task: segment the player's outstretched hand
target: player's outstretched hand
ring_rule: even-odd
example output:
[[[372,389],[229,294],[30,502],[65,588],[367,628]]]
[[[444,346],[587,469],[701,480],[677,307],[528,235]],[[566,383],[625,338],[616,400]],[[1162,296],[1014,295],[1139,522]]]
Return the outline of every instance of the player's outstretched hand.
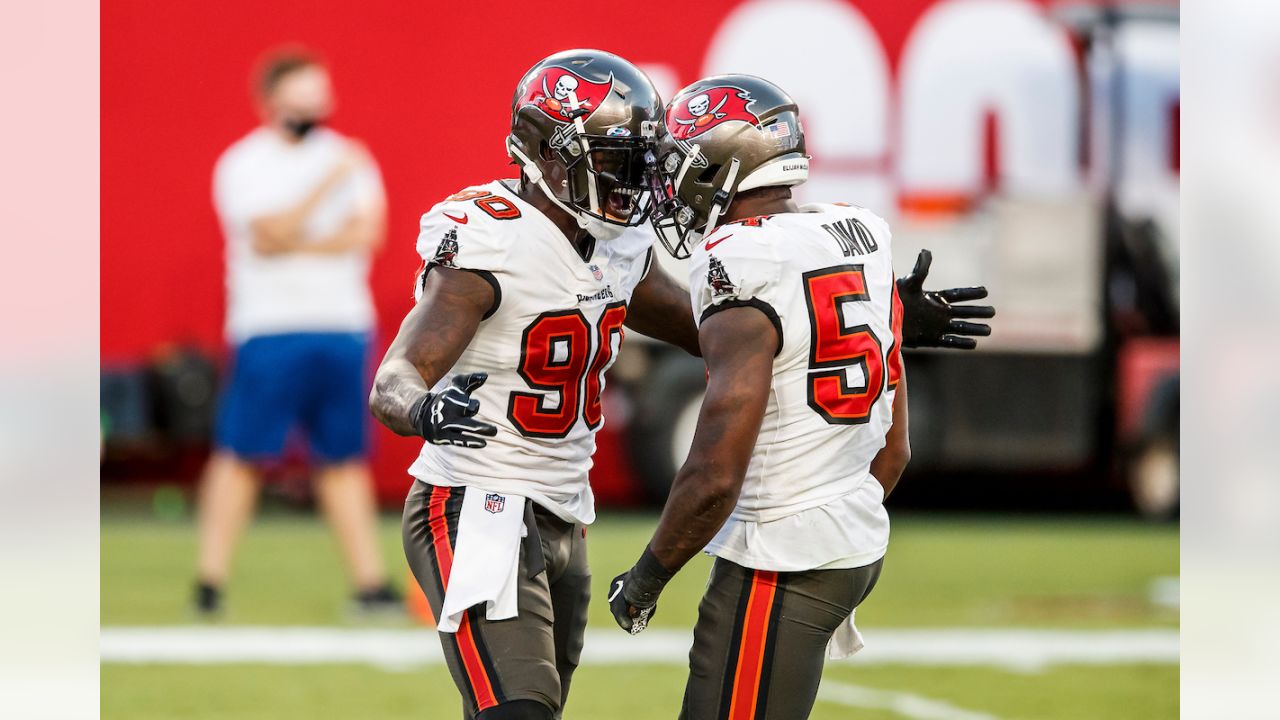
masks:
[[[924,291],[923,286],[933,259],[930,250],[922,249],[919,254],[912,273],[895,281],[904,310],[902,331],[904,347],[938,347],[968,350],[976,348],[978,342],[973,338],[989,336],[991,332],[990,326],[984,323],[967,322],[966,319],[986,319],[995,316],[995,308],[989,305],[959,305],[986,298],[988,294],[985,287],[952,288],[939,291]]]
[[[487,444],[483,437],[494,437],[497,431],[494,425],[474,419],[480,407],[479,402],[470,395],[487,381],[487,373],[478,372],[472,374],[455,376],[450,387],[438,393],[429,393],[416,402],[411,411],[411,417],[418,434],[432,444],[480,448]]]
[[[639,634],[646,628],[649,621],[656,612],[657,594],[647,601],[635,597],[634,586],[631,570],[616,576],[611,584],[609,593],[607,597],[613,617],[621,628],[633,635]]]

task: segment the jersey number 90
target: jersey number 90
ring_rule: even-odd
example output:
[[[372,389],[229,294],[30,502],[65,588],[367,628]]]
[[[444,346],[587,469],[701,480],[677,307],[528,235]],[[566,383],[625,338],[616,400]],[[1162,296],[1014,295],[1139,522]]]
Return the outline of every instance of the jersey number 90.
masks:
[[[512,392],[507,416],[519,433],[529,437],[562,438],[568,434],[581,415],[590,429],[598,428],[603,420],[601,403],[602,375],[613,357],[613,334],[622,335],[626,311],[626,303],[616,302],[606,306],[594,330],[580,310],[547,312],[539,316],[524,330],[518,372],[530,387],[544,392]],[[560,402],[550,407],[548,392],[556,392]]]

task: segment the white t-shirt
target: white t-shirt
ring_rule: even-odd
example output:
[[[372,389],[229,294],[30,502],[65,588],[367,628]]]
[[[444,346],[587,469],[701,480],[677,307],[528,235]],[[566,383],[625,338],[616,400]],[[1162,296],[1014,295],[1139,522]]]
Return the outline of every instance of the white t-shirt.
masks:
[[[217,161],[214,174],[214,203],[226,237],[227,287],[226,337],[235,344],[254,336],[298,332],[363,332],[373,328],[375,313],[367,282],[370,253],[364,249],[338,254],[286,253],[267,257],[254,251],[250,223],[256,219],[286,210],[299,204],[342,161],[345,140],[336,131],[318,128],[294,145],[267,128],[258,128],[228,148]],[[371,165],[351,171],[317,207],[305,225],[308,239],[320,240],[339,230],[356,211],[382,201],[382,186],[377,168]]]
[[[432,390],[443,390],[457,374],[487,371],[488,381],[473,394],[480,407],[477,419],[495,425],[498,433],[479,449],[425,443],[409,472],[420,480],[439,485],[463,485],[529,498],[564,520],[589,524],[595,519],[594,500],[588,481],[597,432],[604,423],[601,401],[605,373],[615,360],[624,335],[623,325],[632,293],[646,273],[655,236],[648,224],[628,230],[616,239],[598,242],[590,259],[583,260],[553,221],[514,194],[515,181],[497,181],[463,190],[440,203],[422,216],[416,247],[427,271],[436,266],[472,271],[495,287],[495,303],[460,358]],[[424,278],[420,273],[414,297],[419,299]]]
[[[699,325],[722,308],[751,304],[772,318],[783,339],[775,360],[768,404],[738,502],[728,521],[706,549],[711,553],[753,569],[782,571],[861,566],[881,558],[888,544],[889,520],[882,503],[882,489],[869,471],[870,463],[885,443],[900,369],[900,315],[890,258],[890,233],[884,221],[864,208],[841,205],[808,205],[799,212],[743,220],[716,228],[694,251],[690,265],[691,302]]]

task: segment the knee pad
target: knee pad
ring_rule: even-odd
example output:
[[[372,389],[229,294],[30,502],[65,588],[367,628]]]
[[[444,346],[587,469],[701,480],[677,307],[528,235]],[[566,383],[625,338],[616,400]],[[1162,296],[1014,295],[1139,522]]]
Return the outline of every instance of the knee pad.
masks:
[[[476,720],[554,720],[554,714],[551,708],[537,701],[521,699],[501,704],[483,711],[476,715]]]

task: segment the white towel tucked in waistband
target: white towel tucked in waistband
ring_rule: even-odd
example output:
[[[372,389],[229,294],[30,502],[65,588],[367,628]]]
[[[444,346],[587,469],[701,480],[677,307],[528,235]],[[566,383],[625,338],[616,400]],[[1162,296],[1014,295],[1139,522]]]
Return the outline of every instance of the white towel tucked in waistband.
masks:
[[[856,653],[865,646],[862,636],[856,627],[855,622],[856,608],[841,626],[837,628],[827,646],[827,658],[836,660],[848,657]]]
[[[515,617],[517,613],[518,577],[521,540],[527,533],[524,521],[524,497],[494,493],[475,487],[467,486],[459,519],[451,571],[437,628],[439,632],[455,633],[466,610],[486,602],[486,617],[490,620],[499,620]]]

